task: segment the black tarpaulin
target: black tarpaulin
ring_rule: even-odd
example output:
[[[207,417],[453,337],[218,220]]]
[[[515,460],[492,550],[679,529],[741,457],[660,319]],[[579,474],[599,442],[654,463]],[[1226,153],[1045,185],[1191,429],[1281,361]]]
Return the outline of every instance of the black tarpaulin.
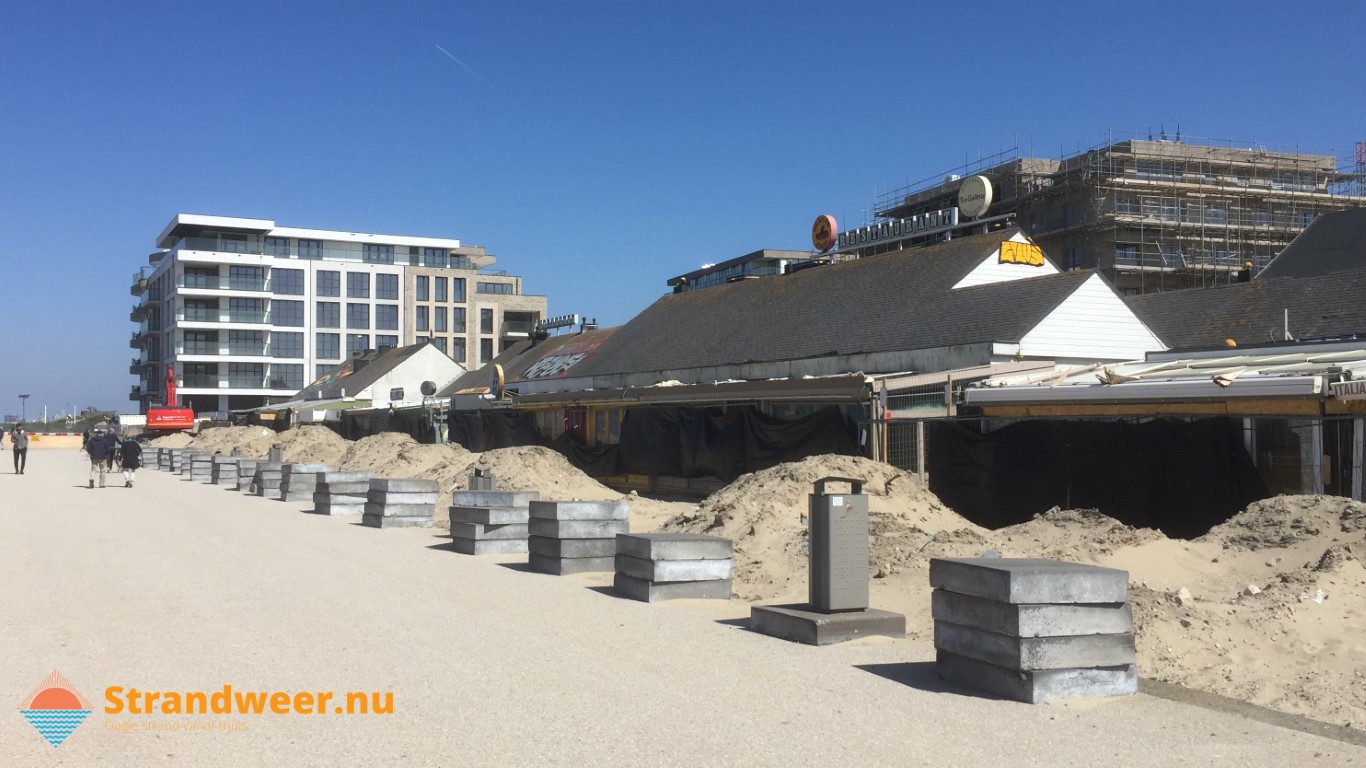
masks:
[[[566,431],[549,444],[548,446],[562,454],[576,467],[592,477],[609,477],[621,474],[618,465],[619,447],[615,445],[588,446],[579,442],[572,432]]]
[[[451,412],[448,417],[449,435],[450,442],[456,443],[475,453],[502,448],[527,445],[541,445],[545,443],[537,431],[532,414],[501,411],[474,411],[470,412]]]

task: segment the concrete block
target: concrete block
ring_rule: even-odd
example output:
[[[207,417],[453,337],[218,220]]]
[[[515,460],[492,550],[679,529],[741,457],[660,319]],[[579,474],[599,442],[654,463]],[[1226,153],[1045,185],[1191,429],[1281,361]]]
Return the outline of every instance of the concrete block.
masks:
[[[502,554],[518,554],[527,552],[527,542],[526,538],[516,539],[488,539],[478,540],[466,538],[452,538],[451,549],[456,552],[469,555]]]
[[[565,521],[533,517],[529,518],[529,531],[531,535],[563,539],[615,539],[616,534],[629,532],[629,520],[571,520]]]
[[[530,517],[536,519],[567,521],[625,521],[629,519],[629,504],[624,501],[547,501],[533,500],[528,503]]]
[[[312,502],[314,494],[310,491],[298,491],[290,489],[285,489],[281,488],[281,500],[287,502]]]
[[[235,462],[230,463],[222,462],[214,462],[212,470],[211,477],[213,484],[219,484],[236,483],[238,476],[238,468]]]
[[[531,569],[538,572],[556,575],[562,575],[591,572],[612,572],[614,567],[614,557],[606,557],[556,558],[533,554],[528,555],[528,564]]]
[[[905,615],[873,608],[863,610],[828,614],[811,611],[807,605],[784,605],[780,606],[752,606],[749,627],[752,631],[786,640],[817,646],[834,644],[863,637],[879,635],[897,638],[905,638]]]
[[[531,501],[538,499],[540,493],[536,491],[457,490],[452,493],[452,506],[467,507],[510,508],[520,508],[525,509]]]
[[[1120,570],[1053,560],[1025,558],[932,558],[930,566],[930,583],[931,587],[1007,603],[1034,604],[1095,603],[1127,603],[1128,573]]]
[[[346,494],[330,493],[319,490],[312,493],[312,500],[316,503],[327,503],[345,505],[354,504],[363,506],[367,501],[367,497],[362,494]]]
[[[287,463],[282,465],[282,472],[288,475],[327,472],[332,469],[326,464],[312,463]]]
[[[1006,698],[1027,703],[1038,703],[1060,699],[1110,697],[1136,694],[1138,685],[1137,669],[1134,664],[1109,667],[1020,671],[994,665],[978,660],[943,651],[937,651],[936,671],[944,679]]]
[[[384,528],[419,527],[431,527],[432,521],[430,517],[397,516],[371,514],[368,510],[362,517],[362,524],[369,527]]]
[[[1016,670],[1058,669],[1092,667],[1123,666],[1136,663],[1134,634],[1090,635],[1051,637],[1019,638],[937,620],[934,626],[934,645],[936,649]]]
[[[421,492],[376,490],[372,484],[367,495],[369,501],[380,504],[426,504],[435,505],[438,500],[438,494],[434,492]]]
[[[732,592],[732,583],[730,579],[705,581],[691,581],[663,583],[636,578],[618,571],[614,577],[613,590],[616,594],[631,599],[648,602],[676,599],[715,599],[730,600]]]
[[[439,488],[436,480],[422,479],[401,479],[373,478],[370,484],[370,490],[375,491],[414,493],[439,493]]]
[[[401,517],[424,517],[431,519],[434,515],[435,505],[407,504],[383,504],[367,501],[364,506],[366,514]]]
[[[1010,604],[956,593],[940,589],[932,593],[932,619],[985,630],[1014,637],[1043,637],[1132,633],[1134,628],[1130,604]]]
[[[254,494],[259,497],[270,499],[281,499],[281,493],[278,488],[265,488],[259,487],[255,489]]]
[[[449,518],[453,523],[458,522],[485,525],[527,524],[529,517],[528,510],[524,507],[488,507],[466,506],[450,506],[449,511]]]
[[[645,560],[723,560],[732,558],[733,548],[730,539],[699,534],[679,533],[631,533],[617,535],[617,553]]]
[[[456,538],[463,538],[479,540],[525,540],[528,535],[528,526],[524,524],[494,525],[490,526],[452,521],[450,525],[451,537]]]
[[[329,484],[336,483],[363,483],[368,491],[369,482],[372,478],[372,473],[369,471],[325,471],[319,477],[319,483],[325,482]]]
[[[601,557],[613,558],[615,554],[616,540],[612,538],[592,539],[560,539],[528,535],[528,552],[542,556],[558,558]]]
[[[318,502],[315,500],[313,509],[311,511],[316,514],[327,515],[342,515],[363,514],[364,510],[364,503],[356,503]]]
[[[316,492],[359,496],[363,498],[368,497],[368,481],[319,481],[316,485]]]
[[[733,560],[647,560],[620,554],[620,537],[618,537],[618,553],[615,560],[615,569],[617,573],[652,582],[680,582],[726,580],[732,579],[734,574]]]

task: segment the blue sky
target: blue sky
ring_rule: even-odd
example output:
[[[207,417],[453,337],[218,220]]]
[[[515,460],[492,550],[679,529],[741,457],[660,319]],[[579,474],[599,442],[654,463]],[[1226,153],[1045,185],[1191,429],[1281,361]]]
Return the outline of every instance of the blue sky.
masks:
[[[129,278],[154,248],[154,237],[177,211],[269,218],[288,226],[451,237],[488,248],[529,293],[548,294],[551,314],[576,312],[620,325],[664,292],[668,277],[761,248],[809,248],[809,224],[821,212],[857,224],[878,194],[1009,147],[1050,157],[1102,142],[1108,131],[1182,130],[1185,135],[1346,151],[1366,134],[1362,52],[1348,33],[1366,25],[1366,5],[1358,3],[1149,3],[1132,4],[705,2],[333,3],[9,2],[0,4],[0,322],[0,412],[18,411],[18,392],[30,392],[29,415],[69,404],[129,408]]]

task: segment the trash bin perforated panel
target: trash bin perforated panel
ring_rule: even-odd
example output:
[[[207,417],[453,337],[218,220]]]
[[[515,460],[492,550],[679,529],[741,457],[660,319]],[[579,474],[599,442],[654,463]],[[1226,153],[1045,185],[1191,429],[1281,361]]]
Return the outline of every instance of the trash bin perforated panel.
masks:
[[[810,555],[809,600],[812,610],[824,612],[857,611],[867,609],[869,602],[868,570],[869,554],[869,522],[867,497],[859,493],[862,482],[843,478],[827,478],[816,483],[816,492],[810,496]],[[828,480],[838,480],[853,483],[855,492],[848,494],[824,494],[824,483]]]

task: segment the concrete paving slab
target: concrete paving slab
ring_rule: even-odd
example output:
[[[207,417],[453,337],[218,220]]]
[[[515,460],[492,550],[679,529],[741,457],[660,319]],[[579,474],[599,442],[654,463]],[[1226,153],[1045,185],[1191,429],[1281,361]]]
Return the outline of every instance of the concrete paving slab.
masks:
[[[517,490],[457,490],[452,493],[452,506],[471,507],[516,508],[526,509],[530,502],[539,498],[539,491]]]
[[[451,549],[456,552],[469,555],[504,554],[519,554],[528,552],[527,539],[488,539],[480,540],[452,537]]]
[[[624,501],[568,501],[534,500],[528,503],[530,518],[551,520],[570,521],[624,521],[629,519],[629,504]]]
[[[364,503],[356,503],[320,502],[315,501],[313,509],[310,511],[316,514],[333,516],[336,515],[346,515],[363,514],[364,510]]]
[[[614,576],[613,591],[623,597],[644,602],[655,602],[676,599],[713,599],[730,600],[732,593],[732,583],[730,579],[706,581],[694,581],[663,583],[636,578],[618,571]]]
[[[450,526],[452,538],[464,538],[480,540],[525,540],[528,535],[528,526],[524,524],[492,525],[484,525],[451,521]]]
[[[410,504],[383,504],[367,501],[365,505],[365,510],[367,514],[383,516],[408,517],[424,517],[431,519],[434,515],[435,510],[434,505]]]
[[[734,574],[733,560],[648,560],[620,554],[621,537],[618,537],[618,553],[615,560],[615,572],[650,582],[676,582],[730,580]]]
[[[407,478],[403,479],[381,478],[372,478],[369,488],[374,491],[402,493],[439,493],[439,488],[436,480]]]
[[[362,516],[362,524],[369,527],[382,528],[422,527],[427,528],[432,527],[432,517],[377,515],[366,512]]]
[[[721,537],[687,533],[630,533],[617,535],[617,551],[621,554],[646,560],[723,560],[732,558],[733,548],[731,540]]]
[[[528,552],[547,557],[615,557],[616,538],[588,539],[562,539],[532,535],[528,535]]]
[[[905,617],[901,614],[873,608],[851,612],[827,614],[811,611],[807,605],[752,606],[749,627],[752,631],[785,640],[811,645],[824,646],[870,636],[905,637]]]
[[[563,539],[612,539],[614,548],[616,534],[629,532],[629,520],[558,520],[533,517],[529,518],[529,531],[531,535]]]
[[[331,470],[325,472],[320,475],[320,482],[333,483],[363,483],[368,491],[369,481],[374,477],[371,471],[341,471]]]
[[[377,490],[372,485],[367,493],[368,500],[375,503],[384,504],[429,504],[434,506],[438,501],[438,494],[434,492],[425,492]]]
[[[1010,604],[961,594],[940,589],[933,592],[931,606],[932,618],[1015,637],[1040,637],[1132,633],[1134,628],[1130,604]]]
[[[1022,558],[932,558],[930,565],[930,585],[936,588],[1008,603],[1055,604],[1078,603],[1122,603],[1127,601],[1128,573],[1120,570],[1044,559]]]
[[[1137,667],[1133,664],[1113,667],[1021,671],[1006,668],[941,650],[937,652],[936,671],[943,679],[1020,702],[1035,703],[1074,698],[1096,698],[1135,695],[1138,689]]]
[[[1125,634],[1019,638],[937,620],[934,626],[934,644],[936,649],[1016,670],[1056,669],[1129,665],[1136,662],[1134,637],[1130,632]]]
[[[362,497],[368,497],[368,481],[318,481],[316,488],[316,492],[349,495],[356,495]]]
[[[331,467],[325,464],[317,463],[286,463],[282,465],[282,472],[287,475],[317,473],[331,471]]]
[[[449,508],[449,519],[453,522],[457,522],[485,525],[528,524],[529,514],[526,507],[485,507],[456,505]]]
[[[528,554],[528,565],[530,569],[537,572],[555,575],[564,575],[594,572],[612,572],[614,567],[613,557],[556,558],[533,554]]]
[[[319,490],[314,492],[311,499],[316,503],[327,503],[345,505],[354,504],[363,506],[367,501],[366,495],[362,494],[354,494],[330,493]]]

